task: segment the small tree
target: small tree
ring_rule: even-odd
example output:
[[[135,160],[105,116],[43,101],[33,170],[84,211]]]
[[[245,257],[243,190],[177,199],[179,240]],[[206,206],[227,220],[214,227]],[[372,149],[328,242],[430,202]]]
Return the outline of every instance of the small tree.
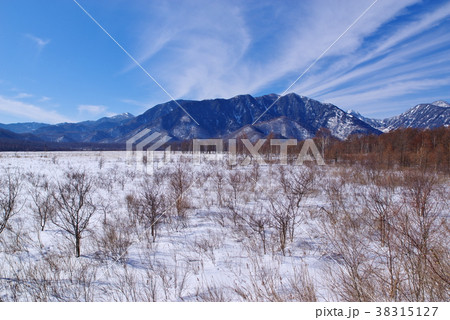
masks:
[[[156,239],[158,227],[161,222],[166,210],[166,199],[162,191],[161,186],[147,176],[143,183],[140,184],[140,189],[136,193],[136,195],[128,195],[126,198],[128,209],[135,217],[137,221],[143,224],[147,228],[151,228],[151,233],[154,243]]]
[[[35,218],[39,224],[41,231],[44,231],[47,221],[53,216],[55,208],[52,193],[48,179],[44,176],[39,175],[37,176],[33,176],[30,180],[31,186],[32,184],[32,189],[29,191],[33,202],[31,206],[35,214]]]
[[[286,169],[282,165],[280,168],[280,183],[283,190],[286,195],[290,200],[294,202],[297,207],[300,207],[301,201],[305,198],[311,194],[314,188],[315,180],[315,172],[312,168],[304,167],[297,167]]]
[[[92,201],[91,196],[93,189],[93,179],[88,176],[86,172],[82,171],[76,172],[67,172],[65,175],[65,180],[57,185],[56,190],[53,194],[56,207],[56,214],[53,220],[54,224],[70,234],[74,238],[75,246],[75,256],[80,258],[81,250],[81,243],[82,235],[87,228],[90,220],[96,210],[96,208]]]
[[[181,162],[176,166],[174,171],[170,173],[169,183],[171,188],[171,192],[172,200],[174,201],[177,215],[181,220],[185,221],[187,217],[186,212],[190,205],[186,194],[190,187],[193,181],[192,175],[189,171],[189,168],[186,168]]]
[[[252,232],[257,234],[262,245],[263,249],[263,253],[266,254],[267,252],[267,239],[266,234],[268,231],[271,222],[270,215],[266,214],[266,213],[261,206],[260,208],[248,210],[243,210],[243,212],[240,216],[241,220],[246,223],[245,224]]]
[[[290,228],[292,228],[293,222],[293,218],[297,215],[298,209],[290,200],[284,197],[276,196],[278,197],[272,196],[269,199],[269,205],[268,210],[271,216],[272,220],[272,225],[275,229],[278,234],[280,246],[281,251],[284,256],[286,253],[286,249],[288,238],[289,238]]]
[[[5,170],[5,176],[0,178],[0,235],[7,226],[9,221],[14,215],[18,213],[17,205],[17,201],[20,189],[21,183],[21,179],[20,175],[11,173],[11,172]]]

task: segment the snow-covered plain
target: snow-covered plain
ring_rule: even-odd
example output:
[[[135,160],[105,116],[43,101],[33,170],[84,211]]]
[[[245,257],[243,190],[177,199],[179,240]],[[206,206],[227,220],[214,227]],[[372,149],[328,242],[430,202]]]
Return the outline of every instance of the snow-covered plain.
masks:
[[[169,163],[157,163],[159,167],[149,170],[153,163],[147,162],[147,172],[142,161],[127,157],[126,152],[64,152],[24,153],[0,153],[0,168],[2,177],[9,175],[21,176],[20,190],[16,212],[0,236],[0,299],[4,301],[315,301],[351,300],[337,287],[351,269],[345,259],[347,250],[360,255],[359,271],[362,275],[376,262],[380,276],[386,272],[384,261],[378,253],[386,250],[385,244],[380,245],[378,231],[372,224],[358,221],[353,233],[344,234],[332,228],[340,223],[330,222],[329,214],[335,212],[335,205],[343,201],[349,215],[357,220],[365,208],[362,201],[375,190],[369,182],[376,175],[386,174],[357,167],[311,166],[280,165],[275,162],[263,165],[231,166],[224,160],[205,159],[199,164],[194,163],[191,155],[174,155]],[[49,219],[42,232],[32,195],[36,188],[32,182],[48,180],[49,186],[39,190],[57,195],[56,188],[73,172],[81,172],[93,179],[92,202],[95,206],[95,212],[81,240],[81,257],[76,258],[73,237]],[[129,199],[142,199],[148,188],[159,191],[158,195],[164,199],[161,212],[153,222],[136,216]],[[448,206],[443,195],[448,191],[448,179],[439,180],[439,192],[433,193],[432,203],[447,227]],[[394,208],[396,203],[408,203],[403,189],[396,187],[386,203]],[[374,290],[361,300],[382,300],[384,296]],[[340,236],[348,247],[343,249],[336,241]],[[151,234],[151,224],[157,225],[155,239]],[[182,194],[176,192],[177,180],[182,186]],[[368,236],[351,238],[360,232]],[[297,190],[303,182],[305,188]],[[423,299],[434,300],[430,295]],[[334,200],[333,195],[343,197]]]

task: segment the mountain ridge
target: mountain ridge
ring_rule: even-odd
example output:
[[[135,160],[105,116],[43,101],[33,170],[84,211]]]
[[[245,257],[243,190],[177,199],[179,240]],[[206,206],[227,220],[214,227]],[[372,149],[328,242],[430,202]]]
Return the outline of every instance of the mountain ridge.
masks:
[[[327,128],[333,136],[342,140],[353,134],[379,134],[404,127],[431,128],[450,125],[450,104],[442,99],[429,104],[419,104],[397,116],[380,120],[368,118],[355,111],[350,110],[346,112],[332,104],[322,102],[293,93],[282,96],[271,94],[255,97],[248,94],[240,95],[227,99],[222,98],[203,100],[176,100],[158,104],[137,116],[127,113],[99,119],[95,121],[84,121],[76,123],[63,123],[52,125],[41,123],[28,123],[4,125],[0,124],[0,128],[6,129],[11,128],[30,134],[42,141],[48,142],[81,143],[98,143],[102,144],[123,143],[145,128],[169,135],[179,141],[195,138],[231,138],[245,135],[254,139],[265,137],[272,133],[278,138],[294,138],[301,140],[314,137],[319,128]],[[198,121],[198,126],[191,117]],[[185,113],[179,105],[190,114]]]
[[[439,100],[432,103],[425,103],[419,104],[396,116],[383,119],[373,119],[362,116],[361,114],[353,110],[349,110],[348,113],[371,125],[373,127],[381,131],[386,132],[401,128],[406,128],[410,127],[424,129],[430,129],[442,126],[450,126],[450,105],[447,101]]]

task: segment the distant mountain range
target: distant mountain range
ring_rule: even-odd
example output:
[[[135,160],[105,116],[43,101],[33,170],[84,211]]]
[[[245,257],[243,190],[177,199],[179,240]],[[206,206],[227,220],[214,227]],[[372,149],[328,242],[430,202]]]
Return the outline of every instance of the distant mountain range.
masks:
[[[21,141],[37,141],[45,143],[123,144],[128,139],[145,128],[167,134],[179,141],[195,138],[233,138],[245,136],[252,140],[272,134],[279,138],[295,138],[300,140],[313,137],[320,128],[327,128],[337,139],[344,139],[353,134],[378,134],[403,127],[430,128],[450,125],[450,104],[444,101],[437,101],[430,104],[420,104],[398,116],[381,120],[367,118],[354,111],[346,112],[332,104],[321,102],[292,93],[281,97],[273,94],[256,97],[249,95],[242,95],[227,99],[218,99],[197,101],[187,100],[172,101],[157,105],[137,117],[127,113],[112,117],[107,117],[94,121],[87,121],[76,123],[64,123],[53,125],[37,123],[0,124],[0,145],[6,138],[10,142],[14,140]],[[179,103],[198,123],[197,125],[178,105]]]
[[[373,127],[384,132],[388,132],[400,128],[406,128],[410,127],[415,128],[429,129],[444,126],[450,126],[450,103],[443,101],[436,101],[430,104],[419,104],[398,116],[384,119],[383,120],[367,118],[352,110],[349,110],[348,113],[367,123]]]

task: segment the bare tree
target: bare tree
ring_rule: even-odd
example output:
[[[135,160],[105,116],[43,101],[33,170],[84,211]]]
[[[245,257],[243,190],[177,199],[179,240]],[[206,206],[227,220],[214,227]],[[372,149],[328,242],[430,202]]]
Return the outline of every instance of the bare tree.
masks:
[[[264,211],[262,207],[250,209],[243,209],[241,214],[239,216],[242,222],[244,222],[243,226],[248,228],[253,233],[257,235],[259,241],[261,241],[263,249],[263,253],[266,254],[267,252],[267,235],[271,220],[269,215]]]
[[[227,177],[227,184],[232,187],[233,195],[231,200],[236,204],[238,197],[239,193],[245,190],[245,182],[246,178],[244,173],[238,170],[230,170],[229,173]]]
[[[322,223],[320,232],[324,237],[324,243],[326,246],[325,256],[335,263],[329,271],[328,284],[331,290],[337,294],[339,299],[346,301],[373,301],[375,290],[373,278],[375,274],[372,264],[374,263],[368,256],[368,251],[370,240],[367,236],[368,234],[368,228],[356,203],[349,203],[348,199],[354,196],[351,186],[347,185],[344,179],[336,181],[330,181],[328,186],[325,190],[328,198],[328,203],[327,208],[321,208],[324,214],[322,217]]]
[[[80,258],[81,252],[81,244],[82,236],[88,227],[91,218],[97,210],[91,198],[93,190],[94,182],[85,171],[76,171],[74,172],[66,172],[64,181],[58,184],[53,195],[56,206],[56,214],[52,221],[57,226],[73,236],[75,245],[75,256]]]
[[[287,243],[289,239],[293,241],[294,234],[296,222],[296,218],[299,214],[299,209],[296,205],[296,202],[282,194],[274,194],[269,197],[269,203],[268,210],[272,218],[272,225],[278,234],[280,249],[285,256]]]
[[[313,168],[307,167],[300,167],[296,166],[291,168],[286,169],[284,166],[280,166],[280,183],[282,187],[285,194],[293,201],[294,201],[297,207],[300,207],[300,204],[303,199],[312,193],[315,181],[315,172]]]
[[[176,211],[177,215],[181,220],[185,221],[187,217],[186,212],[189,207],[189,203],[188,198],[186,193],[193,182],[193,178],[188,169],[184,163],[178,163],[175,168],[170,174],[169,182],[171,189],[172,200],[175,204]]]
[[[128,195],[126,198],[128,209],[134,216],[138,222],[143,224],[145,228],[150,228],[152,237],[154,243],[156,240],[158,227],[164,220],[164,216],[166,212],[166,200],[161,184],[155,182],[153,178],[147,175],[144,180],[140,185],[139,190],[136,191],[135,195]]]
[[[18,206],[18,199],[19,193],[21,186],[21,182],[22,178],[19,174],[4,170],[4,176],[0,177],[0,234],[7,228],[9,220],[19,211]]]
[[[443,214],[446,200],[439,197],[439,182],[437,176],[423,172],[412,171],[406,173],[404,177],[405,185],[403,196],[406,209],[400,212],[396,227],[400,237],[399,245],[403,258],[404,269],[408,276],[407,286],[404,291],[410,293],[404,298],[414,301],[443,301],[448,300],[450,283],[448,259],[449,255],[448,242],[448,223],[446,218]]]
[[[223,206],[224,198],[225,178],[223,174],[220,170],[217,170],[214,176],[213,177],[213,181],[214,179],[215,183],[214,187],[217,194],[217,199],[219,207],[221,207]]]
[[[54,215],[55,207],[51,189],[50,184],[46,176],[42,175],[38,175],[30,177],[30,181],[32,188],[30,193],[33,203],[32,208],[35,214],[36,219],[39,224],[40,230],[44,231],[47,221]]]
[[[304,166],[304,167],[295,166],[287,169],[281,165],[280,170],[280,183],[283,193],[282,197],[286,198],[285,203],[287,203],[286,210],[288,210],[290,215],[289,232],[289,237],[292,242],[294,238],[295,228],[301,223],[304,218],[304,210],[302,207],[302,201],[313,193],[315,185],[316,173],[313,166],[312,168]]]

